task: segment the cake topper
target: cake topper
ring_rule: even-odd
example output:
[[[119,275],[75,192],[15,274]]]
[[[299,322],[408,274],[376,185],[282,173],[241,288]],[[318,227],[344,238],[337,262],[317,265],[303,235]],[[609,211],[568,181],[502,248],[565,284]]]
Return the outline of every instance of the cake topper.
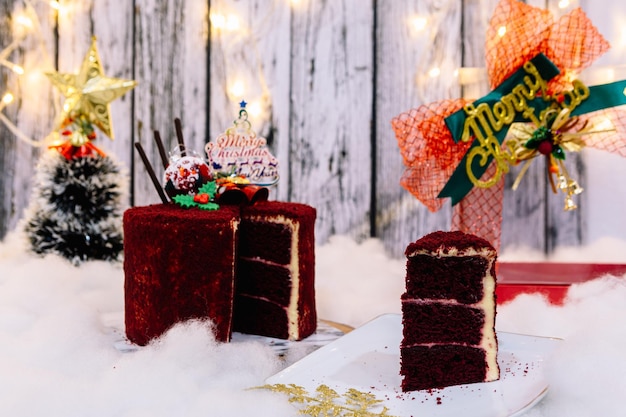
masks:
[[[136,142],[135,146],[161,200],[164,204],[172,201],[185,208],[196,207],[206,210],[215,210],[219,208],[219,204],[229,205],[242,204],[253,204],[258,201],[267,200],[269,192],[266,187],[252,183],[244,173],[237,173],[233,168],[228,172],[215,170],[201,157],[193,151],[187,151],[184,141],[180,119],[176,118],[175,123],[177,139],[177,144],[167,156],[159,131],[154,130],[154,140],[158,150],[164,170],[162,179],[163,187],[159,180],[152,165],[148,159],[141,143]],[[273,166],[276,167],[275,159],[265,150],[270,157],[274,159]]]
[[[270,152],[265,138],[257,136],[251,125],[246,108],[247,103],[242,100],[238,116],[233,125],[217,138],[215,142],[209,142],[205,147],[208,163],[215,172],[217,177],[226,177],[243,178],[251,184],[259,186],[269,186],[277,183],[279,178],[278,171],[278,161]]]
[[[159,132],[154,130],[154,138],[164,169],[163,179],[164,187],[159,181],[152,165],[148,159],[141,143],[136,142],[135,146],[161,200],[164,204],[169,203],[168,195],[176,203],[185,208],[196,207],[206,210],[215,210],[219,208],[216,202],[216,185],[211,174],[209,167],[203,159],[195,153],[187,153],[180,120],[176,117],[175,124],[178,145],[167,156]]]

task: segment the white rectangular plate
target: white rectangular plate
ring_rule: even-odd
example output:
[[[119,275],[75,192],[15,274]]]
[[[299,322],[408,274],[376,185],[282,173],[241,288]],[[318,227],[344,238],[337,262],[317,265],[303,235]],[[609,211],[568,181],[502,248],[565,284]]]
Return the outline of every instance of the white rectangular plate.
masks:
[[[441,389],[401,392],[400,359],[399,347],[402,337],[401,315],[387,314],[379,317],[314,352],[277,374],[267,379],[267,384],[295,384],[303,387],[310,393],[314,393],[318,386],[324,384],[342,394],[351,388],[373,394],[389,409],[388,414],[401,417],[420,416],[455,416],[474,417],[515,416],[536,404],[547,392],[548,385],[544,373],[544,361],[560,343],[559,339],[546,338],[499,332],[498,337],[499,346],[498,361],[501,371],[501,379],[495,382],[460,385]]]

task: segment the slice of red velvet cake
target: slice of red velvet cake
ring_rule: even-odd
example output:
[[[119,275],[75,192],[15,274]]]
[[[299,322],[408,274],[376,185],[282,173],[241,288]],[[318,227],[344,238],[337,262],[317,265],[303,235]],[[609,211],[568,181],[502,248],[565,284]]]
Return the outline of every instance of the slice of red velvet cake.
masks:
[[[222,341],[230,340],[232,324],[237,234],[239,219],[239,208],[226,206],[214,211],[195,209],[183,209],[173,204],[160,204],[148,206],[131,208],[125,211],[123,220],[124,236],[125,308],[126,335],[131,342],[144,346],[153,338],[159,336],[176,323],[193,318],[209,318],[213,321],[216,339]]]
[[[499,380],[499,368],[497,362],[497,341],[494,327],[496,310],[495,294],[496,276],[495,272],[496,252],[489,242],[476,236],[459,232],[434,232],[409,245],[405,253],[407,257],[406,292],[402,296],[403,339],[400,346],[401,358],[402,391],[409,391],[472,383]]]
[[[273,202],[261,202],[242,208],[240,230],[239,255],[237,267],[233,330],[236,331],[292,340],[299,340],[313,333],[317,324],[314,285],[315,244],[314,231],[316,212],[314,208],[303,204],[271,201]]]

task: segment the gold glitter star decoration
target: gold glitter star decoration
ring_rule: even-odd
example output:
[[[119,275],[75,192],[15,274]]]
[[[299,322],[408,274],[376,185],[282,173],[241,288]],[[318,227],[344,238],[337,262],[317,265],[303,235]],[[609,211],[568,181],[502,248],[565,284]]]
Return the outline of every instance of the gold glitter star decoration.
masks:
[[[260,388],[289,395],[289,402],[304,405],[299,411],[300,414],[318,417],[395,417],[388,414],[388,408],[383,406],[381,411],[377,412],[373,409],[380,409],[382,401],[377,399],[373,394],[362,392],[352,388],[348,389],[348,391],[341,395],[331,388],[323,384],[316,389],[316,395],[309,394],[303,387],[295,384],[276,384],[272,385],[265,385],[258,388]]]
[[[110,138],[114,139],[110,113],[110,102],[120,97],[137,85],[136,81],[108,77],[104,75],[104,71],[96,45],[96,38],[92,36],[92,43],[82,63],[78,74],[51,72],[45,74],[65,98],[60,117],[59,128],[61,129],[77,120],[94,125]]]

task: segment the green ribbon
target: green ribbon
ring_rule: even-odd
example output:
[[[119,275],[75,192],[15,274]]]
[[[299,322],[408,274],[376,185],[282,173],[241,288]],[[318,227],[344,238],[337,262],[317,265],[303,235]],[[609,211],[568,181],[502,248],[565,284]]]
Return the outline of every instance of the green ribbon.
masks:
[[[574,109],[571,114],[575,116],[626,104],[626,80],[597,86],[589,87],[590,96]],[[438,198],[450,197],[453,206],[461,200],[470,192],[474,185],[468,176],[466,169],[468,153],[476,146],[481,146],[475,139],[467,152],[438,196]],[[472,105],[476,106],[486,102],[490,107],[501,100],[503,96],[511,93],[516,86],[522,83],[527,73],[522,66],[489,94],[475,101]],[[447,117],[445,122],[452,135],[454,141],[458,143],[461,139],[467,117],[466,112],[462,109]],[[555,77],[560,71],[544,54],[540,54],[530,60],[537,69],[542,78],[547,81]],[[536,116],[553,104],[541,97],[536,97],[526,101],[528,105],[534,108]],[[486,164],[481,165],[478,158],[474,158],[471,168],[475,178],[481,178],[491,163],[494,157],[490,156]],[[504,127],[493,135],[501,145],[505,138],[510,127],[509,125]],[[531,122],[520,112],[516,112],[513,122]]]
[[[572,116],[576,116],[614,107],[620,106],[626,104],[626,80],[622,80],[616,82],[589,87],[590,92],[589,97],[573,110],[571,114]]]

